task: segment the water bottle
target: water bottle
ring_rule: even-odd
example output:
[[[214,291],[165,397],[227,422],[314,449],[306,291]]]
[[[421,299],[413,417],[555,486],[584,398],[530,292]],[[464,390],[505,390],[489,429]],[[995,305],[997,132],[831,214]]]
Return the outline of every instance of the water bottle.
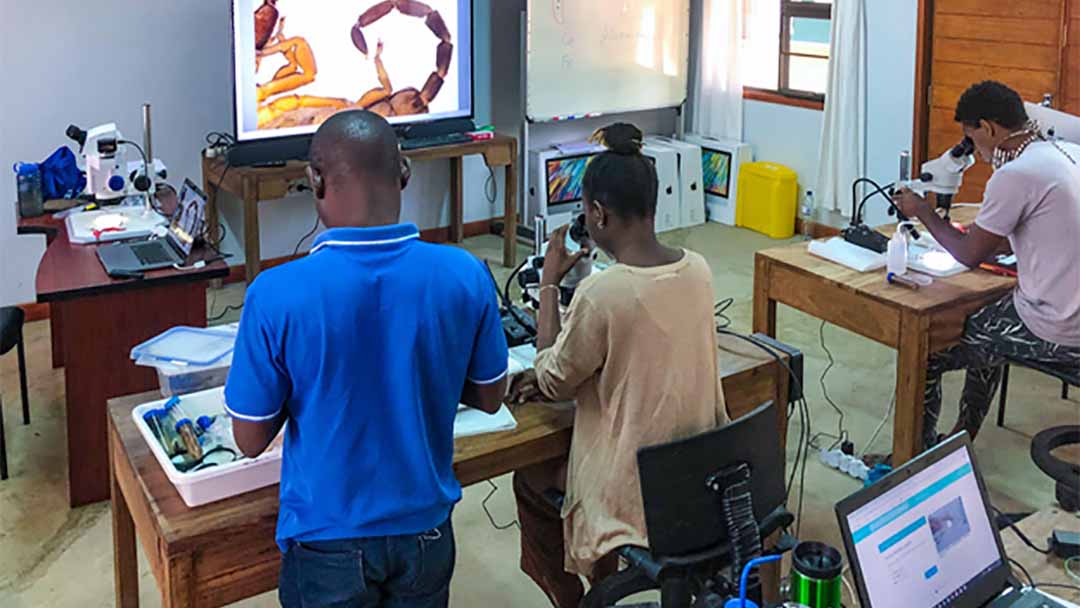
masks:
[[[13,168],[16,174],[18,211],[21,217],[35,217],[44,214],[44,202],[41,173],[39,166],[35,163],[16,163]]]
[[[217,447],[226,447],[230,449],[234,447],[234,441],[232,436],[231,421],[227,416],[199,416],[196,423],[202,432],[201,441],[205,451],[209,451]]]
[[[813,217],[815,209],[815,204],[813,191],[807,190],[803,200],[803,203],[801,209],[801,214],[804,219],[810,219]]]
[[[903,223],[897,229],[892,238],[889,240],[887,248],[887,272],[899,276],[903,275],[907,272],[908,262],[908,241],[903,229]]]

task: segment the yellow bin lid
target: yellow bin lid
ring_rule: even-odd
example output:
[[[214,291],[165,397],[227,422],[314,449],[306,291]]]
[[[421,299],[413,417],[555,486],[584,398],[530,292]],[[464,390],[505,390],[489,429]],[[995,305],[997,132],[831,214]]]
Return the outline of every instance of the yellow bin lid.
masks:
[[[797,173],[789,167],[776,163],[765,161],[744,163],[739,171],[757,176],[779,181],[797,181]]]

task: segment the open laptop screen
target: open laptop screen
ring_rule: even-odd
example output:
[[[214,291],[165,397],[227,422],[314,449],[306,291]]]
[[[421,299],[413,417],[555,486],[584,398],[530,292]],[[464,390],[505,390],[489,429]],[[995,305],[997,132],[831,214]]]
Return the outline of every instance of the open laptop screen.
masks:
[[[949,442],[955,447],[918,472],[847,514],[845,524],[850,558],[856,562],[871,608],[944,607],[954,605],[980,579],[1001,567],[1004,561],[996,531],[992,527],[975,467],[966,442]]]
[[[170,223],[168,237],[177,248],[185,257],[191,253],[195,239],[202,235],[205,225],[206,209],[206,195],[189,180],[185,180],[177,199],[177,207]]]

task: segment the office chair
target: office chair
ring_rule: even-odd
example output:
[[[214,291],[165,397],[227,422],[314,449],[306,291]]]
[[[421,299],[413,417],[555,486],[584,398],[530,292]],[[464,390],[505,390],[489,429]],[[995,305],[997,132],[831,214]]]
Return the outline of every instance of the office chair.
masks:
[[[722,607],[724,598],[736,596],[739,578],[744,564],[764,553],[762,545],[773,532],[789,527],[795,518],[785,510],[784,457],[778,441],[762,439],[776,437],[778,411],[771,401],[730,425],[686,439],[638,450],[638,465],[650,547],[623,546],[616,551],[629,567],[593,586],[582,602],[582,608],[604,608],[641,591],[660,589],[662,608]],[[785,534],[769,554],[782,553],[794,547],[795,540]],[[755,573],[748,597],[760,596],[760,584]]]
[[[23,336],[24,313],[19,307],[0,307],[0,356],[5,355],[13,349],[17,349],[18,366],[22,403],[23,424],[29,424],[30,420],[24,343]],[[2,400],[0,398],[0,480],[6,480],[8,476],[8,469],[3,421]]]
[[[1080,369],[1058,365],[1018,359],[1009,359],[1009,362],[1003,365],[1003,371],[999,394],[999,407],[997,419],[997,427],[1004,427],[1009,379],[1010,364],[1020,365],[1056,378],[1062,382],[1061,398],[1065,400],[1069,399],[1069,386],[1080,387]]]

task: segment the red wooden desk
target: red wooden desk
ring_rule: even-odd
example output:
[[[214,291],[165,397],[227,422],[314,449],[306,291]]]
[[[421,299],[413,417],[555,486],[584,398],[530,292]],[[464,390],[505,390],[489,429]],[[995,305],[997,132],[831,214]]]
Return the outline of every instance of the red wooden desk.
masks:
[[[175,325],[206,326],[206,287],[209,280],[228,276],[228,267],[219,260],[197,270],[179,271],[171,268],[146,273],[143,280],[111,280],[97,258],[95,246],[71,244],[62,221],[47,216],[20,220],[19,234],[44,233],[49,244],[38,268],[36,283],[37,302],[49,303],[54,367],[65,366],[65,381],[70,505],[77,506],[108,499],[110,495],[106,414],[106,401],[110,398],[157,388],[156,372],[149,368],[135,366],[128,356],[132,347]],[[189,263],[200,258],[198,250]]]

